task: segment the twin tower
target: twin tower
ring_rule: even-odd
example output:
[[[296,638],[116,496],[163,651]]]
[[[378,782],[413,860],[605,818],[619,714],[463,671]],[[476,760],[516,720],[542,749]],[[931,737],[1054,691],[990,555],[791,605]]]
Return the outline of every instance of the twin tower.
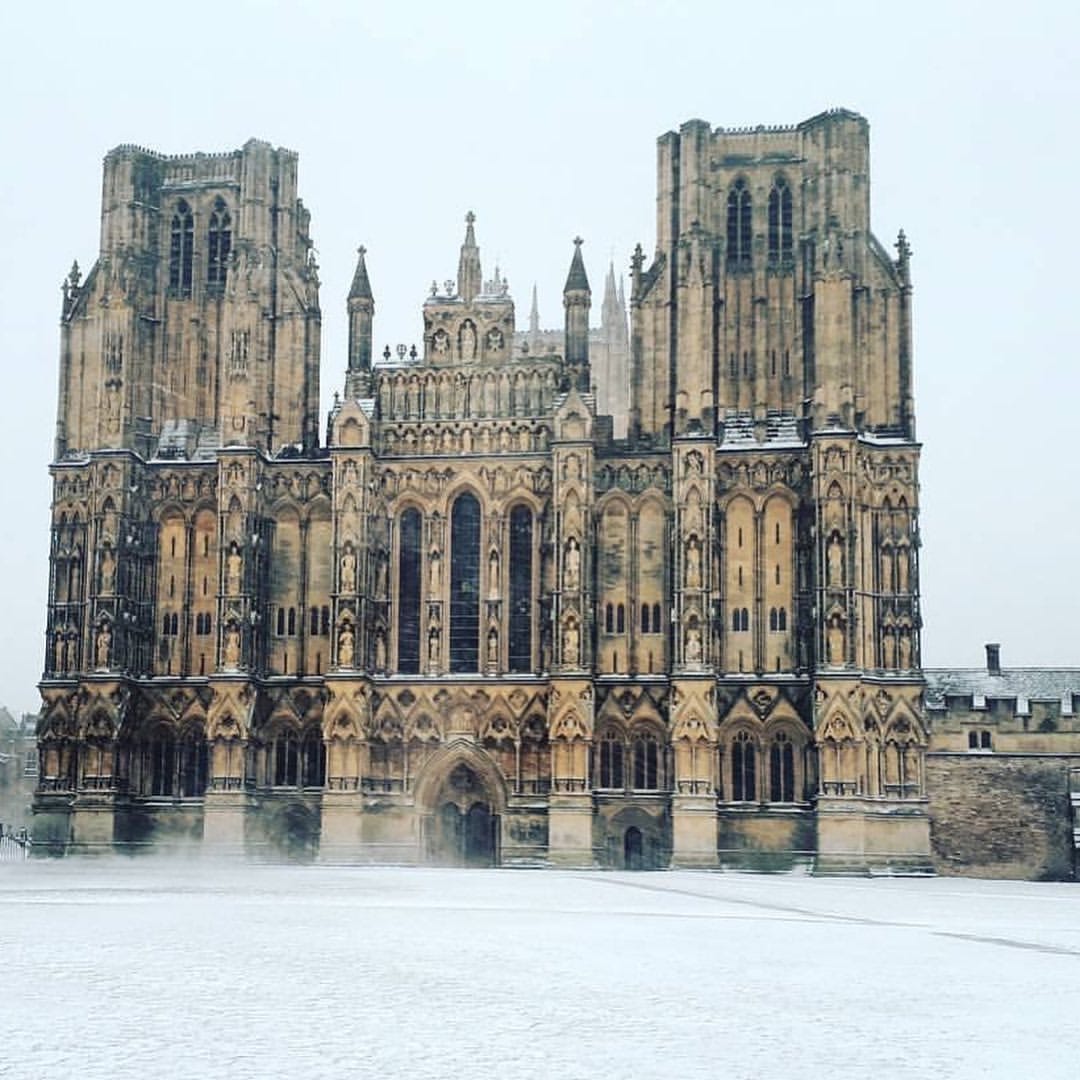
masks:
[[[434,286],[423,305],[423,351],[375,353],[374,302],[362,248],[351,287],[345,387],[319,445],[319,282],[292,153],[253,141],[232,154],[170,157],[122,146],[106,157],[100,255],[84,280],[76,266],[65,282],[36,833],[56,850],[197,842],[215,849],[354,861],[717,866],[809,861],[820,869],[925,866],[929,859],[919,647],[917,448],[912,401],[909,250],[901,233],[894,257],[870,233],[868,124],[842,109],[788,127],[725,131],[694,120],[660,139],[656,254],[632,254],[629,307],[609,272],[599,328],[590,328],[591,293],[578,240],[564,291],[565,331],[528,330],[518,332],[505,279],[484,280],[470,213],[456,281]]]

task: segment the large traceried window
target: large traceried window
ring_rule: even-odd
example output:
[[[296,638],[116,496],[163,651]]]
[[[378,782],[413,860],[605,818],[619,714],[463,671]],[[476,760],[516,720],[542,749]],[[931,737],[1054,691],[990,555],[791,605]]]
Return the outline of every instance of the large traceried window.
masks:
[[[770,748],[770,802],[795,802],[795,783],[794,750],[791,740],[785,732],[778,732]]]
[[[657,739],[651,732],[635,736],[632,747],[633,777],[633,789],[638,790],[655,790],[659,788],[659,748]]]
[[[732,800],[738,802],[756,800],[756,750],[752,739],[748,733],[743,731],[736,736],[732,744]]]
[[[171,220],[170,237],[169,272],[169,289],[177,296],[190,298],[192,290],[193,260],[193,215],[187,203],[181,199]]]
[[[401,673],[412,674],[419,673],[421,657],[421,597],[422,521],[420,512],[416,509],[408,509],[401,515],[399,535],[399,568],[398,647],[397,668]]]
[[[215,200],[214,209],[210,218],[208,235],[207,282],[208,286],[221,288],[225,285],[228,259],[231,249],[231,218],[224,200],[219,197]]]
[[[792,234],[792,198],[790,188],[783,177],[777,177],[769,196],[768,215],[768,256],[770,265],[776,267],[791,265],[793,249]]]
[[[600,741],[599,752],[598,786],[603,789],[621,789],[625,786],[624,765],[624,748],[622,736],[614,730],[608,730]]]
[[[450,671],[454,673],[475,672],[479,671],[480,591],[480,536],[481,520],[480,505],[475,496],[465,492],[455,500],[451,514],[450,630]]]
[[[729,191],[727,207],[727,265],[729,270],[749,270],[752,262],[752,204],[750,192],[745,180],[740,178]]]
[[[532,571],[533,527],[532,512],[528,507],[519,505],[510,512],[510,554],[509,575],[510,579],[509,668],[510,672],[525,672],[532,669]]]

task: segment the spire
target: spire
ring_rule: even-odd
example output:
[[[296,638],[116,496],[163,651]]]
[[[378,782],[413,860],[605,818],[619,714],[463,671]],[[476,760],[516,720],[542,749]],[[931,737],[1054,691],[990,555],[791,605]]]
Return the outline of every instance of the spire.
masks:
[[[606,278],[605,285],[604,305],[611,303],[617,303],[617,297],[616,282],[613,261],[609,263],[609,270]]]
[[[529,329],[530,335],[536,335],[539,331],[539,317],[537,293],[537,285],[534,283],[532,291],[532,301],[529,320]]]
[[[465,217],[467,227],[465,239],[460,252],[457,286],[458,294],[465,303],[470,304],[480,292],[482,279],[479,250],[476,244],[473,225],[476,217],[470,210]]]
[[[579,236],[574,239],[575,250],[564,290],[564,295],[573,291],[580,291],[591,292],[585,269],[581,252],[581,247],[584,240]]]
[[[625,315],[626,309],[626,304],[624,287],[624,283],[622,277],[620,277],[618,283],[618,303],[621,310]]]
[[[366,247],[361,246],[357,249],[358,259],[351,286],[348,296],[348,300],[369,300],[373,299],[365,262]]]

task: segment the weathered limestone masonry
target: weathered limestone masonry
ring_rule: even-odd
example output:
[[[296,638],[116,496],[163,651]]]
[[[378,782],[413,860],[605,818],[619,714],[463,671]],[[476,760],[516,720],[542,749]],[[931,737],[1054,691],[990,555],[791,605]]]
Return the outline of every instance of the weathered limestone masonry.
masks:
[[[485,281],[470,213],[456,275],[424,300],[422,349],[373,350],[375,303],[363,247],[348,299],[349,341],[343,390],[320,446],[317,420],[320,307],[306,211],[297,197],[295,154],[253,141],[234,154],[169,157],[124,146],[106,156],[100,257],[84,280],[75,266],[64,287],[48,621],[35,833],[57,852],[197,844],[215,851],[356,861],[780,867],[807,860],[819,871],[930,867],[918,580],[918,459],[912,398],[909,247],[901,234],[892,257],[870,233],[868,123],[841,109],[786,128],[725,131],[695,120],[660,138],[657,252],[631,259],[629,314],[612,273],[604,293],[602,351],[589,325],[592,294],[579,239],[564,288],[564,333],[515,330],[515,307],[499,271]]]
[[[933,728],[927,759],[932,845],[935,867],[942,873],[1015,878],[1064,879],[1076,877],[1080,832],[1080,669],[1002,669],[998,644],[987,645],[986,669],[927,669],[926,705]]]

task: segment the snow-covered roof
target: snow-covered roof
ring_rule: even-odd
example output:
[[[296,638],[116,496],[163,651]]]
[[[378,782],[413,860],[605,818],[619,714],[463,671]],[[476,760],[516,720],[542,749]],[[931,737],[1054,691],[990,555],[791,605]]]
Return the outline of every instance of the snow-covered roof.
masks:
[[[992,674],[985,668],[964,669],[924,669],[926,684],[926,704],[929,709],[945,710],[947,697],[971,697],[983,707],[988,699],[1016,699],[1018,713],[1027,712],[1031,701],[1060,701],[1065,714],[1071,713],[1074,695],[1080,698],[1080,668],[1051,669],[1047,668],[1025,668],[1001,669],[1001,674]]]

